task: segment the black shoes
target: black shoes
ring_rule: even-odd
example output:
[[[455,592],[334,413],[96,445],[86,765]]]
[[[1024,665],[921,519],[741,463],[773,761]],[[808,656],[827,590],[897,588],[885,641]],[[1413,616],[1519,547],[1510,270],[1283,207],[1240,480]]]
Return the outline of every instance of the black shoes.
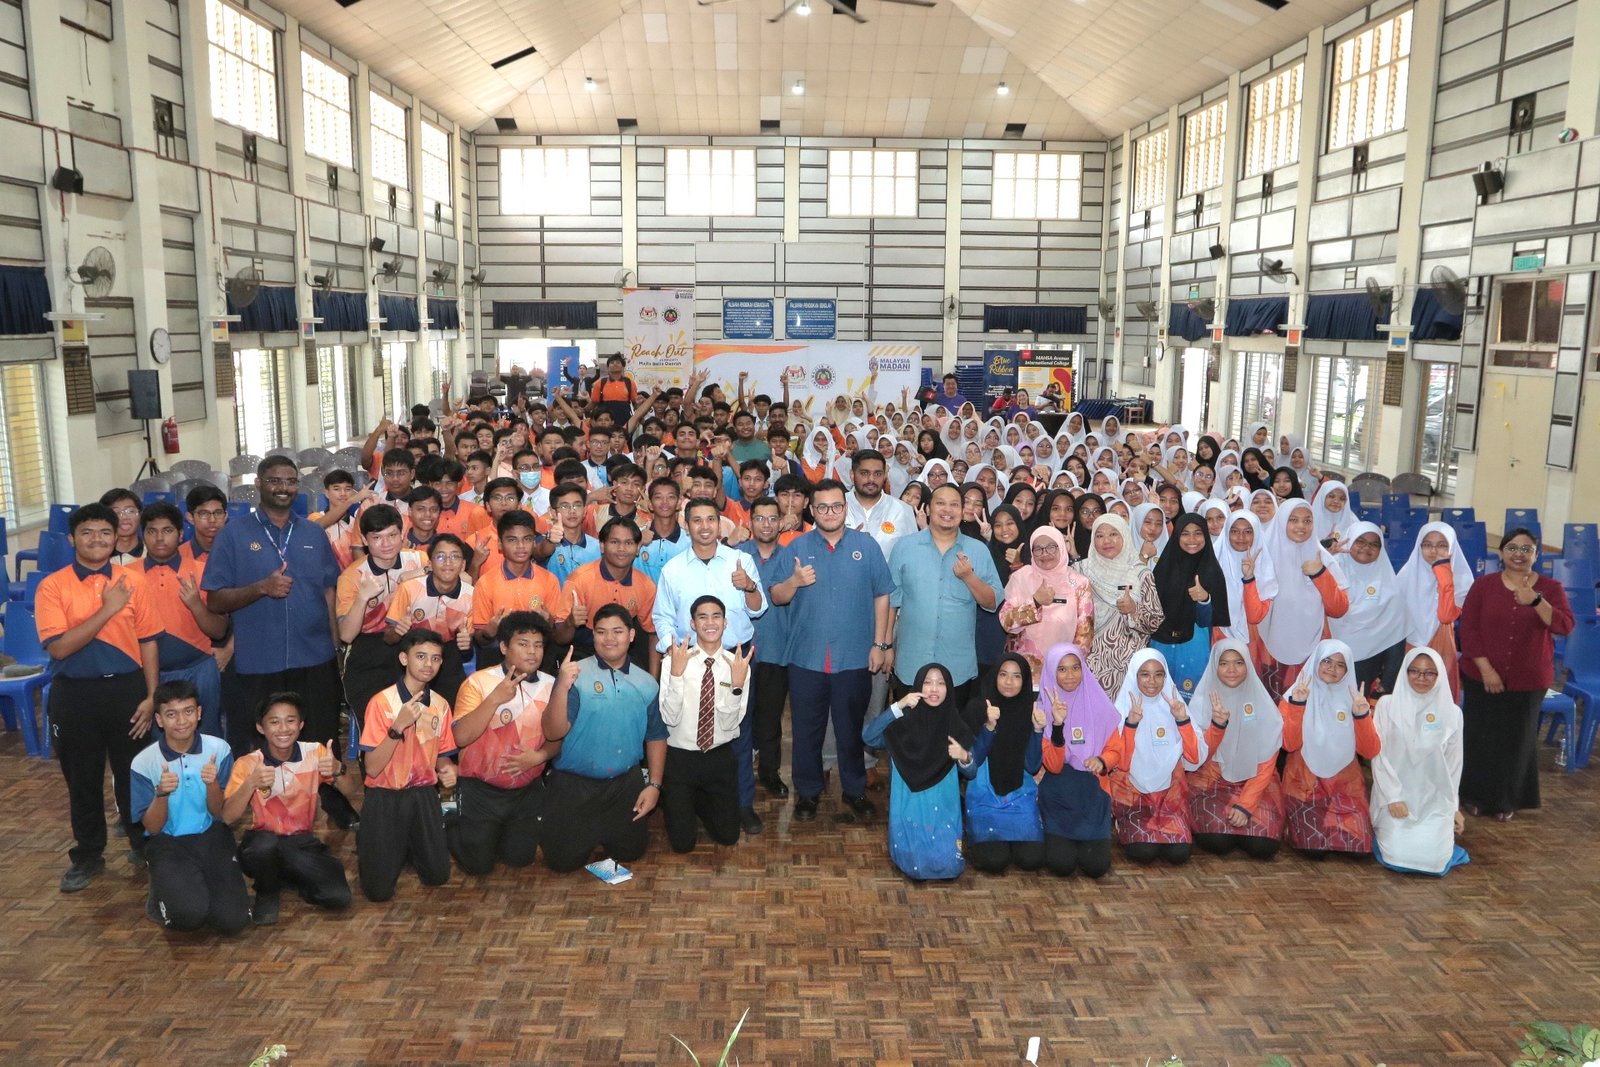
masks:
[[[813,820],[817,817],[818,803],[816,797],[801,797],[795,801],[793,818],[797,822],[808,822]]]
[[[854,797],[846,796],[842,798],[849,811],[839,813],[835,818],[836,822],[846,823],[853,822],[858,818],[863,820],[871,818],[877,814],[877,807],[863,795]]]
[[[787,798],[790,794],[790,789],[779,776],[760,777],[760,783],[764,790],[770,795],[777,798]]]
[[[105,868],[104,856],[96,856],[90,859],[75,861],[63,875],[58,886],[62,893],[74,893],[87,888],[95,876],[103,872]]]
[[[142,870],[148,870],[148,863],[143,848],[135,847],[128,850],[126,858],[132,868]]]
[[[740,821],[743,832],[748,835],[758,835],[764,830],[764,823],[760,816],[751,808],[743,808],[740,814]]]
[[[267,894],[256,892],[251,910],[251,918],[254,925],[261,926],[273,925],[278,921],[280,910],[280,898],[278,893]]]

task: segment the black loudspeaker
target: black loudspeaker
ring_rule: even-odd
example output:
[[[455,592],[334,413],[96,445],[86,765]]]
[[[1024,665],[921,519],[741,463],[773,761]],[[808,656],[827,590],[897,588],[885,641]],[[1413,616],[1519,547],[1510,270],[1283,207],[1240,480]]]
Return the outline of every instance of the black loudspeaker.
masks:
[[[1354,146],[1352,154],[1351,168],[1352,174],[1362,174],[1367,171],[1369,162],[1369,144],[1363,143]]]
[[[1209,257],[1213,260],[1218,260],[1224,258],[1227,254],[1224,246],[1218,243],[1210,244],[1208,251]]]
[[[130,400],[130,415],[135,420],[159,420],[163,417],[161,409],[158,371],[149,369],[128,370],[128,385]]]
[[[1504,186],[1503,175],[1497,170],[1493,169],[1491,164],[1485,163],[1482,168],[1472,175],[1476,191],[1481,203],[1485,203],[1490,196],[1500,192]]]
[[[63,166],[58,166],[53,173],[50,182],[51,188],[63,192],[82,194],[84,190],[84,179],[82,173],[76,169]]]

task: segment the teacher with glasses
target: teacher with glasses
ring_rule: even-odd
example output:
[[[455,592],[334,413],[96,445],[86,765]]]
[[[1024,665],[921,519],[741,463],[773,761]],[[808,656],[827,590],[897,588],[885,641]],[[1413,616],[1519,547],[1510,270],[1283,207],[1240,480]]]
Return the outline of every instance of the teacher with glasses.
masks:
[[[1575,619],[1561,585],[1534,570],[1539,548],[1537,538],[1525,527],[1509,531],[1500,546],[1501,573],[1475,582],[1463,606],[1460,621],[1464,763],[1459,790],[1464,812],[1509,821],[1517,810],[1540,806],[1537,754],[1537,729],[1540,707],[1553,678],[1554,636],[1571,634]]]

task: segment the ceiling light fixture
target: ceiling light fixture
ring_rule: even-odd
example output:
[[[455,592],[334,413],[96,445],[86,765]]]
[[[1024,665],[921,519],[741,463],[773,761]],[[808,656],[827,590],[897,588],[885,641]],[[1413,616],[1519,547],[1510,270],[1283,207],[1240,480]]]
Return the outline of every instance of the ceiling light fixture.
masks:
[[[805,84],[803,80],[796,80],[791,87],[791,94],[797,96],[804,95],[805,91]]]
[[[794,9],[794,13],[802,17],[810,16],[812,8],[807,0],[801,0]]]
[[[585,77],[584,89],[589,92],[593,92],[597,90],[597,85],[591,75],[590,77]]]
[[[1011,90],[1005,81],[998,82],[996,89],[996,95],[1001,96],[1008,96]]]

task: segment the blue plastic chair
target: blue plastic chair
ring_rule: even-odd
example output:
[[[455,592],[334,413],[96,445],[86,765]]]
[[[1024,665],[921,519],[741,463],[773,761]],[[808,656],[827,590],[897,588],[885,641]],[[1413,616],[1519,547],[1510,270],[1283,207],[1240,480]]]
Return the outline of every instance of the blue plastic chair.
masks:
[[[1593,560],[1600,560],[1600,526],[1588,523],[1568,523],[1563,525],[1563,547],[1562,556],[1566,558],[1579,558]]]
[[[1410,496],[1408,493],[1385,493],[1382,499],[1382,511],[1386,519],[1390,521],[1404,517],[1412,508]]]
[[[21,728],[26,752],[29,756],[48,758],[51,754],[49,734],[48,695],[51,678],[49,670],[19,678],[0,678],[0,713],[8,730]],[[16,659],[18,663],[48,667],[50,660],[39,641],[32,608],[17,602],[6,606],[3,645],[5,653]],[[37,695],[43,717],[43,731],[34,713],[34,700]]]
[[[1537,509],[1507,508],[1505,514],[1505,524],[1503,528],[1502,536],[1519,527],[1524,527],[1530,530],[1542,541],[1542,530]]]
[[[1477,570],[1477,565],[1490,556],[1487,544],[1486,523],[1472,522],[1456,530],[1458,547],[1466,560]]]
[[[1355,503],[1355,510],[1361,520],[1377,525],[1382,525],[1384,521],[1383,510],[1378,506],[1360,503]]]
[[[1600,621],[1591,617],[1580,619],[1567,642],[1567,677],[1562,693],[1583,701],[1583,714],[1576,752],[1568,761],[1569,768],[1582,768],[1587,766],[1600,728],[1600,708],[1596,707],[1600,699]]]
[[[1451,527],[1459,530],[1462,525],[1476,522],[1475,510],[1472,506],[1463,508],[1445,508],[1441,510],[1440,520]]]
[[[3,516],[0,516],[0,569],[4,569],[3,564],[3,558],[9,556],[9,547],[6,521]]]
[[[177,503],[177,499],[174,493],[170,491],[153,490],[144,492],[142,496],[142,504],[146,506],[158,502],[173,503]]]
[[[30,581],[50,574],[72,563],[75,558],[75,554],[67,535],[45,531],[40,534],[37,555],[37,568],[34,574],[29,575]]]
[[[1500,573],[1502,569],[1502,563],[1498,556],[1486,556],[1474,568],[1477,577]]]
[[[255,505],[247,501],[231,501],[227,504],[228,522],[241,518],[247,518],[254,509]]]
[[[1545,743],[1554,743],[1557,728],[1564,725],[1565,731],[1563,742],[1565,770],[1569,774],[1577,772],[1576,755],[1578,731],[1575,700],[1566,694],[1550,691],[1546,696],[1541,706],[1539,718],[1541,724],[1549,720]]]
[[[1575,616],[1581,619],[1595,615],[1597,608],[1594,564],[1588,559],[1570,559],[1562,557],[1547,557],[1537,562],[1538,570],[1545,575],[1554,579],[1563,587]]]
[[[291,515],[301,518],[308,518],[310,511],[310,498],[309,494],[305,492],[300,492],[293,500],[291,504]]]
[[[48,514],[47,532],[68,535],[70,516],[77,506],[73,504],[55,504],[50,506]],[[22,577],[22,563],[33,562],[37,567],[39,556],[38,548],[19,550],[15,557],[14,568],[14,576],[19,582]]]

